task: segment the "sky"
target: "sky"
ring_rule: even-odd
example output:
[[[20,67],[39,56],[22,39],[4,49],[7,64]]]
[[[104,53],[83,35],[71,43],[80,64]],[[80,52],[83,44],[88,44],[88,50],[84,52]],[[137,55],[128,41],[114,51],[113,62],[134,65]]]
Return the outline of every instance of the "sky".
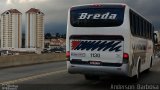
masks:
[[[49,32],[52,33],[60,33],[64,34],[66,33],[67,17],[67,13],[69,8],[74,5],[84,4],[101,3],[125,3],[145,17],[148,20],[152,23],[153,23],[156,29],[160,29],[160,0],[0,0],[0,7],[1,5],[0,13],[2,13],[7,10],[12,9],[16,9],[22,12],[23,18],[23,20],[21,21],[25,22],[25,12],[31,8],[36,8],[41,10],[45,15],[45,33]],[[23,22],[23,31],[25,30],[24,28],[25,24]]]

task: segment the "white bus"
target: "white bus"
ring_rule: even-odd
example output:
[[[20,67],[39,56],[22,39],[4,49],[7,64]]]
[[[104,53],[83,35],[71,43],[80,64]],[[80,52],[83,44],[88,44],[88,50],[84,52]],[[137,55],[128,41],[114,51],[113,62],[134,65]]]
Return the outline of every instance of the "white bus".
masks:
[[[68,72],[72,74],[84,74],[85,78],[89,80],[97,78],[100,76],[111,74],[120,75],[131,77],[135,76],[137,78],[142,71],[148,70],[152,67],[153,53],[153,30],[154,28],[150,22],[146,20],[143,16],[139,14],[125,4],[111,4],[96,4],[83,5],[75,6],[69,9],[68,15],[67,28],[66,46],[67,68]]]
[[[154,40],[155,45],[158,45],[160,42],[160,32],[158,31],[154,31],[154,36],[155,42]]]

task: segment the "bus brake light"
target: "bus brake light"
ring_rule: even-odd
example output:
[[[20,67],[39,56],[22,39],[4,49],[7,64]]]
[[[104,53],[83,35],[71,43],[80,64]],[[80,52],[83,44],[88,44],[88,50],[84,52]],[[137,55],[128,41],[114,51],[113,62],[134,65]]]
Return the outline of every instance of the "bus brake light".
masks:
[[[69,59],[70,57],[70,51],[67,51],[66,54],[66,58]]]
[[[129,55],[127,53],[123,53],[123,59],[129,59]]]

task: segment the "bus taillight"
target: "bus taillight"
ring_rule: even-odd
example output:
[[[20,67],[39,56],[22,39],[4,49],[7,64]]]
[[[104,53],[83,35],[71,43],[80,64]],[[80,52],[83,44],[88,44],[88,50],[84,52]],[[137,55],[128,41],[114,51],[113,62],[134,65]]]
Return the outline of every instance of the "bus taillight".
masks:
[[[128,63],[129,57],[130,56],[126,53],[123,53],[123,63]]]
[[[70,58],[70,51],[67,51],[66,54],[66,59],[69,60]]]

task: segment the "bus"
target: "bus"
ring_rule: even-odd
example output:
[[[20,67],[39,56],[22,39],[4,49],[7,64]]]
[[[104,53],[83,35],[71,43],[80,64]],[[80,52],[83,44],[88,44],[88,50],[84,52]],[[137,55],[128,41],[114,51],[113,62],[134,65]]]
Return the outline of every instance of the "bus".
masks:
[[[105,75],[121,75],[138,79],[141,72],[145,71],[149,71],[152,66],[153,54],[153,36],[154,28],[152,24],[145,18],[127,5],[122,3],[101,3],[99,4],[90,4],[80,5],[74,6],[69,9],[68,15],[67,26],[66,47],[67,69],[69,73],[74,74],[80,74],[84,75],[87,80],[95,79]]]
[[[158,31],[154,31],[154,40],[155,38],[154,44],[157,45],[159,44],[160,40],[160,32]]]
[[[160,32],[156,30],[155,32],[154,30],[154,54],[155,56],[160,57],[160,51],[159,53],[160,49]]]

